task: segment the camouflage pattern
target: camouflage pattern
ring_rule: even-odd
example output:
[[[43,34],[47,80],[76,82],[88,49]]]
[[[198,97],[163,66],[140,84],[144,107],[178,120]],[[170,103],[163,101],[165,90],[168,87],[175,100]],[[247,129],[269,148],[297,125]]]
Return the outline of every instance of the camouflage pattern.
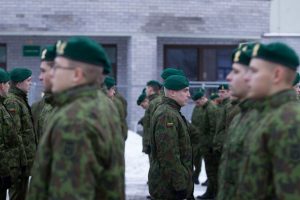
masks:
[[[225,122],[226,126],[225,128],[226,136],[224,137],[227,137],[229,128],[231,124],[231,123],[235,116],[237,116],[240,112],[240,105],[239,107],[240,101],[238,100],[232,100],[229,105],[227,109],[226,120],[226,124]],[[223,144],[224,146],[224,143],[226,139],[224,139]]]
[[[32,173],[33,174],[27,199],[32,200],[61,199],[83,199],[87,200],[104,199],[124,199],[124,157],[123,153],[124,145],[124,141],[121,134],[121,129],[120,120],[116,108],[109,98],[99,90],[97,86],[84,85],[75,87],[54,95],[54,99],[55,107],[48,122],[45,133],[41,139]]]
[[[126,124],[126,119],[124,107],[120,99],[115,97],[112,101],[114,102],[115,106],[116,107],[120,117],[121,127],[122,125],[122,131],[121,131],[124,141],[127,139],[128,133],[127,134],[128,130],[127,123]]]
[[[239,182],[235,199],[279,199],[283,200],[300,199],[300,150],[299,146],[300,142],[300,107],[294,90],[285,90],[266,98],[259,109],[259,114],[257,121],[253,121],[254,125],[245,141],[243,158],[240,170]]]
[[[214,151],[220,153],[222,152],[223,144],[225,140],[226,134],[226,130],[227,132],[230,123],[230,119],[227,119],[229,115],[229,111],[233,109],[231,107],[233,106],[229,98],[227,98],[220,103],[218,107],[218,116],[217,120],[216,129],[215,135],[213,141]],[[233,118],[231,115],[231,119]]]
[[[45,93],[44,97],[39,101],[35,103],[31,106],[32,113],[34,125],[35,130],[36,130],[37,139],[38,143],[40,139],[44,132],[45,127],[48,117],[50,114],[53,108],[53,95],[50,93]]]
[[[239,104],[240,110],[241,111],[233,120],[229,128],[227,138],[226,138],[221,158],[221,161],[219,169],[218,185],[219,187],[218,192],[217,199],[222,200],[233,200],[236,192],[240,167],[241,161],[243,158],[244,151],[243,147],[247,134],[251,134],[249,131],[255,123],[251,123],[257,120],[258,113],[255,107],[257,103],[253,100],[245,100]]]
[[[25,148],[26,155],[27,161],[27,168],[26,172],[23,176],[29,176],[31,167],[32,167],[37,147],[37,138],[34,129],[33,124],[33,120],[31,112],[30,106],[28,105],[27,94],[21,90],[13,86],[12,86],[9,91],[8,97],[5,99],[4,104],[7,109],[12,117],[14,121],[14,125],[18,133],[18,135],[22,137],[23,144]]]
[[[126,100],[121,94],[116,91],[114,98],[115,101],[117,101],[117,107],[119,111],[120,113],[121,111],[121,116],[122,130],[122,134],[124,138],[124,140],[126,140],[128,135],[128,127],[126,119],[127,115],[127,102]]]
[[[4,106],[4,102],[5,98],[0,95],[0,118],[1,122],[0,141],[0,188],[1,192],[0,196],[3,196],[6,200],[6,190],[13,184],[17,181],[21,174],[22,170],[27,164],[25,149],[22,142],[22,138],[17,134],[17,130],[14,124],[12,117]]]
[[[149,106],[145,113],[144,118],[144,123],[143,130],[144,128],[143,135],[143,147],[142,151],[147,154],[150,154],[150,126],[151,118],[153,114],[155,109],[156,109],[158,104],[161,103],[162,98],[163,97],[157,94],[153,94],[148,97],[149,101]]]
[[[189,133],[187,122],[180,112],[180,105],[175,101],[164,96],[162,102],[156,109],[151,120],[151,126],[150,128],[151,132],[150,139],[151,143],[150,164],[150,168],[148,176],[149,191],[151,196],[155,199],[184,199],[182,198],[177,198],[179,193],[187,198],[193,196],[192,168],[193,168],[192,157],[192,150]]]

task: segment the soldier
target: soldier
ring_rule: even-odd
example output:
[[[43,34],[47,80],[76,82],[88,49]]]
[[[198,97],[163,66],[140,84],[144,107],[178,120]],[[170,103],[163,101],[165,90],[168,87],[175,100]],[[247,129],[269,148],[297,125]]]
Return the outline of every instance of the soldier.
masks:
[[[51,112],[53,108],[53,96],[51,90],[51,84],[52,86],[50,79],[51,73],[51,69],[53,68],[55,56],[56,54],[56,49],[54,45],[46,47],[42,52],[41,59],[40,71],[39,80],[42,81],[44,89],[44,94],[43,98],[39,101],[33,104],[31,108],[32,110],[34,125],[37,135],[37,136],[38,143],[44,131],[44,128],[47,117]]]
[[[216,180],[217,182],[216,174],[214,173],[215,165],[215,161],[213,153],[213,138],[215,133],[216,125],[216,121],[217,107],[209,100],[205,96],[203,91],[198,93],[194,97],[199,103],[199,113],[197,117],[198,126],[200,137],[199,150],[204,157],[205,164],[206,168],[206,172],[208,179],[208,186],[206,191],[203,195],[196,197],[199,199],[207,199],[214,198],[216,190],[215,185]]]
[[[143,91],[142,94],[138,97],[137,101],[137,105],[142,107],[145,111],[149,106],[149,100],[148,100],[146,95]],[[143,126],[144,126],[145,114],[138,122],[138,124],[142,125]],[[143,133],[142,134],[143,136]]]
[[[122,126],[122,133],[124,140],[124,142],[127,138],[127,132],[128,130],[126,120],[126,116],[127,114],[125,110],[124,111],[124,106],[121,100],[115,96],[116,94],[116,82],[114,78],[109,76],[106,76],[104,82],[105,85],[107,90],[106,91],[107,95],[114,103],[119,113]]]
[[[25,148],[26,155],[27,161],[27,166],[23,168],[21,177],[19,181],[11,187],[10,192],[10,199],[25,199],[26,194],[28,186],[28,180],[30,175],[30,171],[33,164],[35,154],[37,147],[37,138],[34,129],[32,116],[30,107],[28,103],[27,96],[30,89],[32,78],[32,73],[29,69],[23,68],[15,68],[10,72],[11,78],[11,87],[8,95],[4,102],[4,104],[10,114],[13,118],[15,124],[14,124],[18,134],[22,139],[23,144]]]
[[[153,80],[149,81],[148,81],[146,85],[146,95],[149,102],[150,104],[154,99],[158,98],[162,85],[157,81]],[[145,118],[144,130],[143,139],[143,149],[142,151],[147,154],[150,154],[150,137],[149,132],[150,124],[150,120],[148,120],[147,115],[147,111],[146,109]]]
[[[13,119],[7,110],[4,105],[4,101],[8,93],[9,87],[9,82],[8,84],[10,78],[8,73],[4,70],[0,68],[0,113],[1,119],[0,153],[0,200],[6,200],[7,189],[8,189],[13,185],[17,183],[20,177],[20,173],[25,166],[26,168],[26,159],[25,150],[21,138],[18,134],[17,130],[14,124]]]
[[[62,42],[57,45],[57,55],[53,69],[52,78],[52,90],[56,106],[46,128],[44,135],[40,143],[35,162],[28,198],[29,200],[60,199],[124,199],[124,156],[123,154],[124,142],[120,133],[121,129],[119,116],[115,107],[108,97],[99,90],[99,81],[104,79],[103,74],[109,74],[111,67],[109,61],[102,47],[97,44],[97,42],[85,37],[75,37],[68,40],[68,42]]]
[[[192,150],[187,122],[180,112],[181,107],[187,104],[188,98],[190,97],[189,90],[189,83],[185,76],[175,75],[167,78],[164,83],[165,91],[164,89],[165,95],[161,103],[156,109],[151,120],[151,155],[150,153],[151,159],[150,168],[148,177],[149,181],[149,189],[151,196],[155,199],[193,199],[193,191],[192,170],[193,166],[192,161]]]
[[[256,119],[257,111],[254,106],[255,106],[255,101],[246,98],[249,88],[245,80],[245,77],[247,74],[251,57],[251,45],[246,45],[237,49],[233,54],[232,64],[232,69],[227,78],[229,82],[232,93],[234,97],[241,101],[239,108],[241,111],[233,120],[230,125],[225,142],[221,159],[219,170],[219,180],[218,184],[219,188],[218,192],[217,199],[222,200],[230,200],[235,199],[234,196],[236,192],[239,172],[239,168],[240,162],[243,157],[243,143],[244,143],[247,131],[249,128],[249,124]]]
[[[240,174],[236,196],[232,199],[300,199],[300,188],[300,151],[299,147],[300,141],[300,108],[295,91],[291,88],[296,75],[296,71],[299,64],[299,58],[295,51],[288,46],[282,43],[272,43],[267,45],[261,44],[256,44],[253,49],[252,58],[250,64],[250,73],[246,76],[246,80],[249,86],[248,98],[254,99],[260,102],[259,113],[258,117],[253,121],[246,138],[240,168]]]
[[[162,101],[164,95],[162,90],[161,93],[158,95],[154,95],[157,97],[150,100],[149,98],[149,107],[146,111],[145,115],[144,134],[146,134],[146,136],[145,143],[143,138],[143,152],[148,153],[150,152],[150,145],[146,146],[148,141],[148,145],[150,141],[148,140],[149,136],[147,136],[151,133],[149,133],[150,129],[150,122],[153,114],[157,107]],[[184,74],[182,70],[180,70],[172,68],[167,68],[161,73],[161,77],[164,81],[165,79],[172,75],[180,75],[184,76]]]

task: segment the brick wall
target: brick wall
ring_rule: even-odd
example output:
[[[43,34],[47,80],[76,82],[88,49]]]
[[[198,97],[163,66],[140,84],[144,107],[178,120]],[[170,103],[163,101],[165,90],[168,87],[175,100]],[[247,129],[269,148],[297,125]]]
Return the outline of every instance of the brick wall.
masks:
[[[143,114],[143,110],[136,106],[136,99],[146,82],[151,79],[159,79],[163,60],[163,44],[201,44],[205,43],[216,44],[234,44],[245,39],[258,39],[264,33],[269,31],[269,14],[270,0],[245,0],[241,1],[229,0],[220,0],[216,1],[208,0],[153,0],[149,1],[133,0],[63,0],[26,1],[21,3],[16,0],[5,0],[0,8],[0,43],[8,44],[8,68],[15,66],[30,66],[34,71],[34,81],[37,81],[39,61],[35,58],[23,58],[20,54],[23,44],[37,44],[41,45],[51,43],[66,36],[75,35],[85,35],[94,36],[99,42],[108,43],[114,43],[118,45],[118,80],[119,88],[128,100],[128,121],[131,129]],[[40,86],[31,97],[32,101],[36,99],[40,91]]]

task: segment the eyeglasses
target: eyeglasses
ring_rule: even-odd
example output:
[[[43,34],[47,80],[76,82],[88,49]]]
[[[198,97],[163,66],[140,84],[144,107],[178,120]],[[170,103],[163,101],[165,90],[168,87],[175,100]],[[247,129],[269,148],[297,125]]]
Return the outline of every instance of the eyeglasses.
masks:
[[[55,71],[55,70],[60,69],[69,70],[73,70],[76,68],[72,67],[63,67],[58,65],[54,65],[52,69]]]

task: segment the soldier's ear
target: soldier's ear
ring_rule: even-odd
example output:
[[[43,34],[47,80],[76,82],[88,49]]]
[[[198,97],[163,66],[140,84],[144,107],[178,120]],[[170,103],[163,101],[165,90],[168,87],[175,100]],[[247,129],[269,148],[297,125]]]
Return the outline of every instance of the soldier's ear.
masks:
[[[85,77],[83,69],[80,67],[75,67],[74,72],[73,79],[74,83],[82,83],[85,79]]]

